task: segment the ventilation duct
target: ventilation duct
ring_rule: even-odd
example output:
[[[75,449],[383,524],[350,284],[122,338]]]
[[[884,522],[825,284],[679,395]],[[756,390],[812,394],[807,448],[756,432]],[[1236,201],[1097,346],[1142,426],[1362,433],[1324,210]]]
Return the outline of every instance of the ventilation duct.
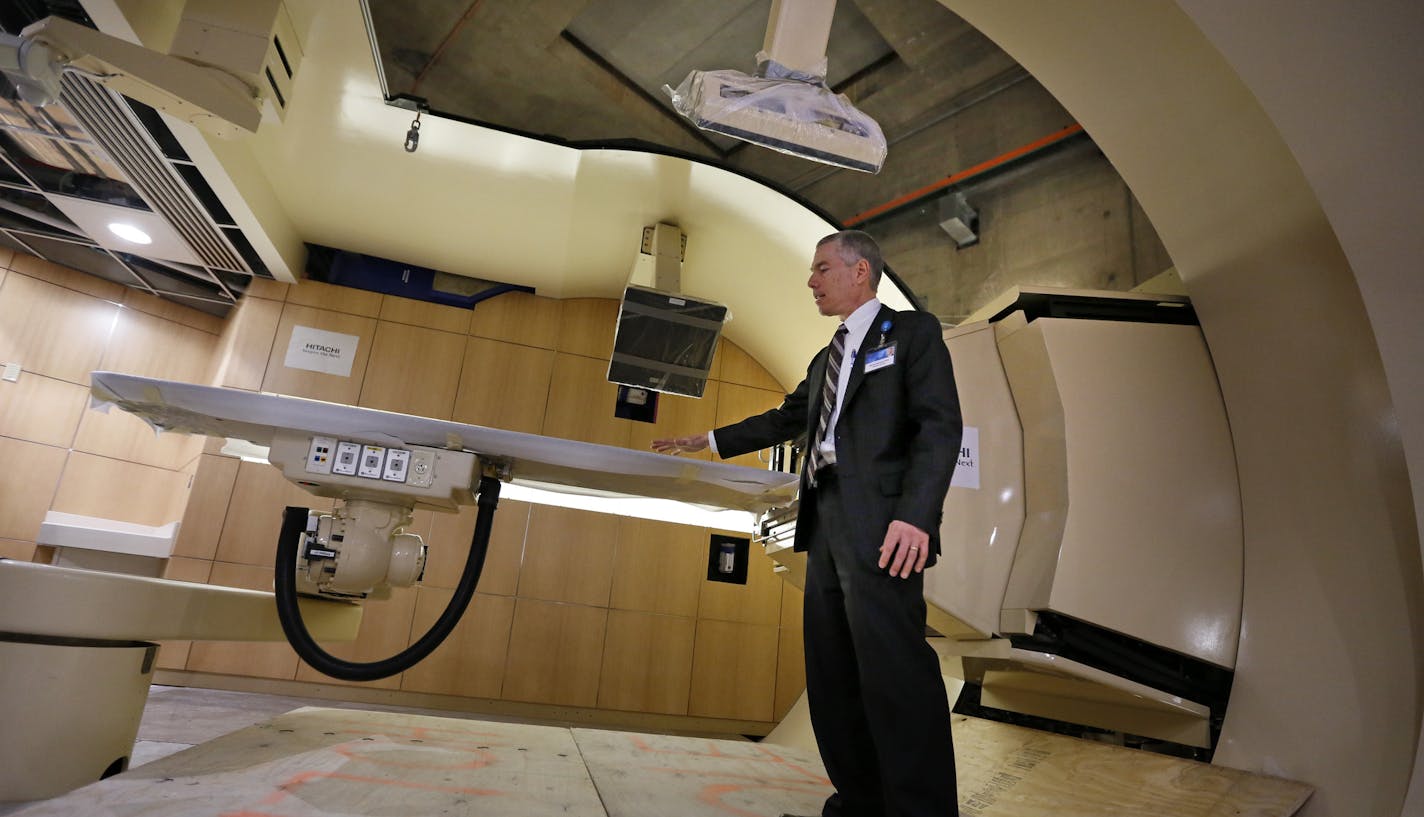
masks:
[[[198,201],[185,181],[160,151],[147,131],[127,104],[104,87],[78,74],[71,72],[64,74],[60,100],[128,178],[131,184],[152,210],[165,218],[185,240],[206,266],[233,271],[254,272]]]

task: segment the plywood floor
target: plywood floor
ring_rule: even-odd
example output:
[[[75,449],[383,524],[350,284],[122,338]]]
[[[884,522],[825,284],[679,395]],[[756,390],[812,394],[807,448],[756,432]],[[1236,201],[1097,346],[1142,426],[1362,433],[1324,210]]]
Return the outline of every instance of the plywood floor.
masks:
[[[814,752],[765,744],[329,708],[301,708],[146,764],[121,775],[19,811],[14,815],[150,815],[154,817],[304,817],[308,815],[433,815],[623,817],[774,817],[783,813],[816,814],[831,789]],[[962,814],[971,817],[1072,817],[1076,815],[1151,815],[1155,817],[1283,817],[1293,814],[1311,793],[1306,785],[973,719],[955,717]]]

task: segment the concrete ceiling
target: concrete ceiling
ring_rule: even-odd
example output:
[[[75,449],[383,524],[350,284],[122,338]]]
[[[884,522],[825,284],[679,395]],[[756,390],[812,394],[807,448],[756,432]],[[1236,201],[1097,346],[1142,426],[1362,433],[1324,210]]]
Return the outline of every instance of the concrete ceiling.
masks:
[[[881,176],[828,167],[697,130],[674,112],[661,86],[676,86],[693,70],[731,69],[752,73],[766,30],[771,0],[749,0],[712,4],[687,1],[650,3],[643,0],[441,0],[423,5],[420,15],[398,0],[369,0],[370,14],[388,94],[422,98],[434,111],[574,143],[636,140],[706,158],[778,184],[841,220],[906,192],[894,149]],[[891,145],[971,103],[1028,76],[1003,51],[935,0],[844,0],[837,5],[828,46],[828,83],[877,120]]]

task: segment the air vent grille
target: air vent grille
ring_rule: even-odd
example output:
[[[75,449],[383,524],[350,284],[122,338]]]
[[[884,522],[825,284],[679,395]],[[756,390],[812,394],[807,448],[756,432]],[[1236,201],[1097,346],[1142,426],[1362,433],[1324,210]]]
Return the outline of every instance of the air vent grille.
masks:
[[[131,184],[154,211],[164,217],[187,242],[206,266],[218,269],[252,273],[239,254],[208,215],[172,165],[165,159],[154,141],[127,105],[104,86],[73,72],[66,72],[62,80],[61,101],[129,179]]]

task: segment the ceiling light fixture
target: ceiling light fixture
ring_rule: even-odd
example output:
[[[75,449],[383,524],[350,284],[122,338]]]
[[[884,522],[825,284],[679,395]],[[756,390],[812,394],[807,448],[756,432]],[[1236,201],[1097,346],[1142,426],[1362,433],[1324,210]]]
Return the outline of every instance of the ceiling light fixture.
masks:
[[[144,231],[130,224],[115,222],[108,225],[109,230],[121,239],[138,244],[147,245],[152,243],[152,238]]]

